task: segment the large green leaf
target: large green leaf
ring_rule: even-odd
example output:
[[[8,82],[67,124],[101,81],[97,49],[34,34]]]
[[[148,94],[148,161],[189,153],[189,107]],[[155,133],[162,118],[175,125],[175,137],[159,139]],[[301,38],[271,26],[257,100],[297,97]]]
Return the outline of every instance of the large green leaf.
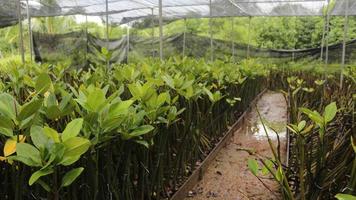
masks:
[[[34,184],[32,183],[35,183],[38,179],[42,177],[53,173],[55,171],[52,168],[48,167],[44,169],[41,169],[32,174],[29,180],[29,184],[30,186]]]
[[[85,169],[82,167],[78,168],[77,168],[70,170],[72,171],[67,172],[62,179],[61,187],[66,187],[72,184],[82,172]]]
[[[58,106],[54,105],[54,106],[47,107],[46,112],[46,114],[47,118],[51,119],[55,119],[61,116],[62,113]]]
[[[41,108],[43,100],[37,99],[39,100],[32,100],[32,101],[25,104],[21,107],[21,110],[18,116],[18,120],[21,121],[26,119],[36,113]]]
[[[34,147],[32,145],[25,143],[18,143],[16,147],[16,152],[18,157],[21,157],[25,159],[26,160],[32,160],[36,166],[40,166],[42,165],[40,152]]]
[[[17,113],[15,112],[20,109],[20,107],[17,101],[10,95],[6,93],[2,93],[1,95],[0,93],[0,114],[1,114],[6,117],[13,120],[16,120]]]
[[[54,89],[53,88],[52,82],[50,76],[46,73],[42,73],[37,77],[35,85],[35,88],[38,93],[43,94],[50,90]]]
[[[69,139],[75,137],[79,134],[83,124],[83,120],[82,118],[78,118],[73,120],[68,124],[63,132],[61,137],[63,142],[64,142]]]
[[[31,139],[33,143],[38,149],[43,150],[44,150],[46,145],[47,145],[49,138],[43,131],[43,128],[39,126],[32,126],[30,130],[30,133]]]
[[[44,127],[43,130],[46,135],[54,141],[54,142],[59,143],[60,141],[59,135],[57,131],[49,127]]]
[[[65,145],[66,149],[64,155],[64,157],[68,156],[71,157],[75,156],[80,156],[86,152],[90,146],[91,145],[90,141],[84,138],[78,137],[72,137],[62,143]]]
[[[127,114],[128,110],[128,109],[132,104],[135,101],[131,100],[128,100],[124,101],[118,102],[110,106],[109,114],[109,118],[114,118],[121,115]]]
[[[14,125],[11,119],[8,118],[4,116],[0,115],[0,134],[2,134],[9,137],[13,136],[13,131]]]
[[[94,88],[93,91],[91,91],[87,98],[86,105],[89,110],[90,111],[94,112],[98,112],[104,107],[103,104],[104,104],[106,100],[104,91],[102,89],[98,88]]]

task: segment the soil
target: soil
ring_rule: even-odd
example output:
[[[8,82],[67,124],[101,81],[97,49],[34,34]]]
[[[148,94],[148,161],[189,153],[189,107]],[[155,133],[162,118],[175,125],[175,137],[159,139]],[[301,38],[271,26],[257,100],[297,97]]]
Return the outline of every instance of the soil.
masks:
[[[255,105],[247,116],[245,125],[234,133],[234,136],[229,144],[221,150],[214,161],[210,165],[202,179],[189,194],[186,200],[204,200],[208,199],[221,200],[269,200],[282,199],[278,185],[269,175],[260,177],[264,184],[261,183],[249,170],[247,164],[249,159],[257,158],[257,156],[267,157],[272,158],[272,153],[265,133]],[[267,91],[257,103],[257,107],[261,115],[263,122],[270,127],[267,131],[274,144],[278,144],[277,135],[270,129],[277,130],[280,141],[280,152],[281,156],[285,161],[286,153],[286,133],[285,126],[287,122],[287,104],[282,94],[277,92]]]

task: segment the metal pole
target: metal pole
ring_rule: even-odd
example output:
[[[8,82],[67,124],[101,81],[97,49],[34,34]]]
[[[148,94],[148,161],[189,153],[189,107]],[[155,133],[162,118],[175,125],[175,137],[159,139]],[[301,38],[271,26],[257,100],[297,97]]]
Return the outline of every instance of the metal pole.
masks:
[[[160,51],[160,59],[162,62],[163,58],[163,34],[162,19],[162,14],[163,16],[162,9],[162,0],[159,0],[159,35]]]
[[[250,41],[251,39],[250,35],[251,23],[251,15],[249,18],[248,33],[248,37],[247,52],[247,58],[249,58],[250,54]]]
[[[343,35],[342,58],[341,68],[340,79],[340,89],[342,89],[343,85],[343,78],[344,80],[343,74],[343,70],[345,66],[345,62],[346,48],[346,41],[348,37],[348,14],[349,4],[349,0],[346,0],[345,10],[344,23],[344,31]]]
[[[186,22],[186,18],[184,18],[184,26],[183,41],[183,52],[182,50],[183,57],[185,57],[185,53],[186,43],[186,33],[187,29]]]
[[[108,52],[109,50],[109,15],[108,10],[109,12],[108,4],[108,0],[106,0],[106,47]],[[109,59],[106,60],[107,68],[111,67],[110,66],[110,62]]]
[[[154,27],[155,29],[154,22],[154,10],[153,8],[151,9],[152,13],[151,18],[152,16],[152,25],[151,29],[152,27],[152,32],[151,34],[152,38],[151,42],[152,50],[152,57],[153,57],[155,56],[154,39],[155,32]]]
[[[213,53],[214,55],[213,39],[212,24],[212,0],[209,0],[209,24],[210,40],[210,54],[211,58],[210,56],[211,61],[213,61],[214,57]]]
[[[323,59],[324,44],[326,28],[326,20],[327,22],[326,17],[324,17],[324,23],[322,37],[320,55],[320,61],[324,60]]]
[[[126,54],[127,58],[127,64],[129,60],[130,43],[130,32],[129,25],[128,23],[127,30],[127,45],[126,50],[127,56]]]
[[[327,68],[328,62],[328,55],[329,51],[328,53],[329,47],[329,32],[330,24],[329,26],[330,20],[330,15],[328,11],[327,13],[327,17],[326,32],[326,36],[325,41],[326,39],[325,44],[326,48],[325,53],[325,64]]]
[[[88,55],[88,19],[86,14],[85,16],[85,20],[86,18],[85,23],[85,30],[86,44],[85,60],[86,65],[87,64],[88,58],[87,53]]]
[[[326,15],[326,26],[325,35],[326,33],[325,38],[325,48],[326,46],[325,53],[325,67],[329,66],[328,65],[329,57],[329,36],[330,20],[330,9],[329,11],[330,0],[328,0],[328,7]]]
[[[28,23],[29,38],[30,54],[30,59],[32,63],[33,60],[33,41],[32,26],[30,14],[29,9],[29,5],[28,0],[26,0],[27,17]]]
[[[19,36],[20,48],[21,59],[23,64],[25,63],[25,53],[24,49],[23,34],[22,22],[21,9],[21,4],[20,0],[17,0],[17,14],[19,26],[20,38]]]
[[[231,34],[232,48],[232,60],[235,61],[235,49],[234,34],[234,19],[232,16],[231,21]]]

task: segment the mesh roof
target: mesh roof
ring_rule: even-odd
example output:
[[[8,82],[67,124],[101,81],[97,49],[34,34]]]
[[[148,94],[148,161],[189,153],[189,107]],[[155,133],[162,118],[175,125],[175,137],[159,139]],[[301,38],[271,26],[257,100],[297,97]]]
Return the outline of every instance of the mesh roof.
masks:
[[[323,7],[327,5],[327,0],[212,0],[211,13],[212,17],[243,16],[321,16],[323,12]],[[106,14],[106,0],[28,0],[30,8],[30,16],[34,17],[49,16],[54,16],[75,15],[79,14],[83,15],[102,16]],[[110,20],[111,22],[122,23],[140,18],[151,17],[153,15],[158,16],[158,0],[108,0]],[[210,17],[209,0],[163,0],[163,17],[172,19],[189,18],[197,18]],[[16,16],[16,0],[0,0],[0,24],[11,24]],[[344,15],[347,10],[350,15],[356,15],[356,0],[335,0],[335,5],[331,15]],[[26,0],[21,0],[23,9],[22,14],[26,16]]]

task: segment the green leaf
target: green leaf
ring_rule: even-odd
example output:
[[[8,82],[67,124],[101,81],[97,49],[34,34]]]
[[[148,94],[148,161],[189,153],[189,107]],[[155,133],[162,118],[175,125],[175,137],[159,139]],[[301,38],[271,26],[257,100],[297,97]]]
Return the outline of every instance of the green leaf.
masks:
[[[114,118],[121,115],[127,114],[128,112],[129,107],[133,104],[134,101],[132,100],[128,100],[124,101],[118,102],[110,106],[109,114],[109,118]]]
[[[304,113],[312,120],[317,124],[320,126],[323,126],[324,122],[324,118],[317,112],[316,111],[312,111],[306,108],[299,108],[300,111]]]
[[[2,134],[9,137],[13,136],[13,131],[14,125],[11,119],[8,118],[4,116],[0,115],[0,134]]]
[[[64,166],[68,166],[73,164],[80,159],[80,156],[64,156],[60,163],[58,163]]]
[[[47,118],[52,119],[52,120],[57,118],[60,117],[60,116],[62,113],[58,106],[54,105],[55,106],[51,106],[46,109],[46,114]]]
[[[253,175],[257,176],[258,170],[259,170],[259,166],[256,160],[254,159],[249,159],[248,162],[248,167],[250,171],[251,171]]]
[[[43,94],[47,92],[48,91],[53,89],[53,87],[51,79],[47,73],[42,73],[37,77],[35,85],[35,88],[38,93]]]
[[[282,182],[283,180],[283,172],[281,167],[279,166],[276,172],[276,176],[275,174],[277,181]]]
[[[334,197],[337,198],[339,200],[356,200],[356,196],[355,196],[348,194],[338,194]]]
[[[301,132],[304,128],[306,124],[306,122],[307,121],[303,120],[298,124],[298,131]]]
[[[44,100],[32,100],[31,102],[24,104],[21,108],[21,110],[18,116],[18,120],[21,121],[26,119],[37,112],[41,108],[43,101]]]
[[[137,128],[129,134],[130,139],[131,138],[140,136],[146,134],[154,129],[154,127],[150,125],[143,125]]]
[[[44,168],[46,169],[41,169],[32,174],[29,180],[29,184],[30,186],[34,184],[32,183],[35,183],[38,179],[42,177],[53,173],[55,171],[51,168]]]
[[[273,162],[268,159],[267,158],[264,162],[265,165],[263,165],[262,172],[263,175],[267,175],[271,172],[269,170],[273,168]]]
[[[47,192],[51,192],[51,189],[49,185],[40,179],[35,182],[39,184],[43,187],[41,188],[45,189]]]
[[[57,131],[49,127],[44,127],[43,129],[44,133],[56,143],[59,143],[60,141],[59,135]]]
[[[85,169],[82,167],[78,168],[77,168],[70,170],[72,171],[67,172],[62,179],[61,187],[66,187],[72,184],[82,172]]]
[[[94,112],[98,112],[104,107],[103,104],[105,103],[106,99],[105,94],[103,90],[99,88],[93,88],[93,91],[91,91],[87,98],[87,100],[86,105],[89,110],[90,111]]]
[[[90,141],[84,138],[78,137],[72,137],[62,143],[64,144],[66,148],[65,150],[64,157],[68,157],[67,156],[71,157],[76,156],[74,157],[80,156],[86,152],[89,148],[91,144]]]
[[[16,110],[20,109],[20,107],[17,101],[10,95],[6,93],[2,93],[1,95],[0,93],[0,114],[1,114],[10,119],[15,120],[17,115]]]
[[[327,123],[333,120],[336,115],[337,111],[337,107],[335,102],[333,102],[331,103],[325,107],[325,110],[323,115],[326,123]]]
[[[38,126],[32,126],[30,130],[30,133],[31,139],[33,143],[37,148],[41,150],[45,149],[46,144],[47,144],[49,139],[47,135],[43,132],[43,128]]]
[[[68,124],[63,132],[61,137],[63,142],[64,142],[69,139],[77,136],[82,128],[83,123],[83,119],[82,118],[78,118],[73,120]]]
[[[18,143],[16,147],[16,150],[17,156],[21,157],[27,160],[31,160],[37,165],[35,166],[40,166],[42,165],[40,152],[34,147],[32,145],[25,143]]]

